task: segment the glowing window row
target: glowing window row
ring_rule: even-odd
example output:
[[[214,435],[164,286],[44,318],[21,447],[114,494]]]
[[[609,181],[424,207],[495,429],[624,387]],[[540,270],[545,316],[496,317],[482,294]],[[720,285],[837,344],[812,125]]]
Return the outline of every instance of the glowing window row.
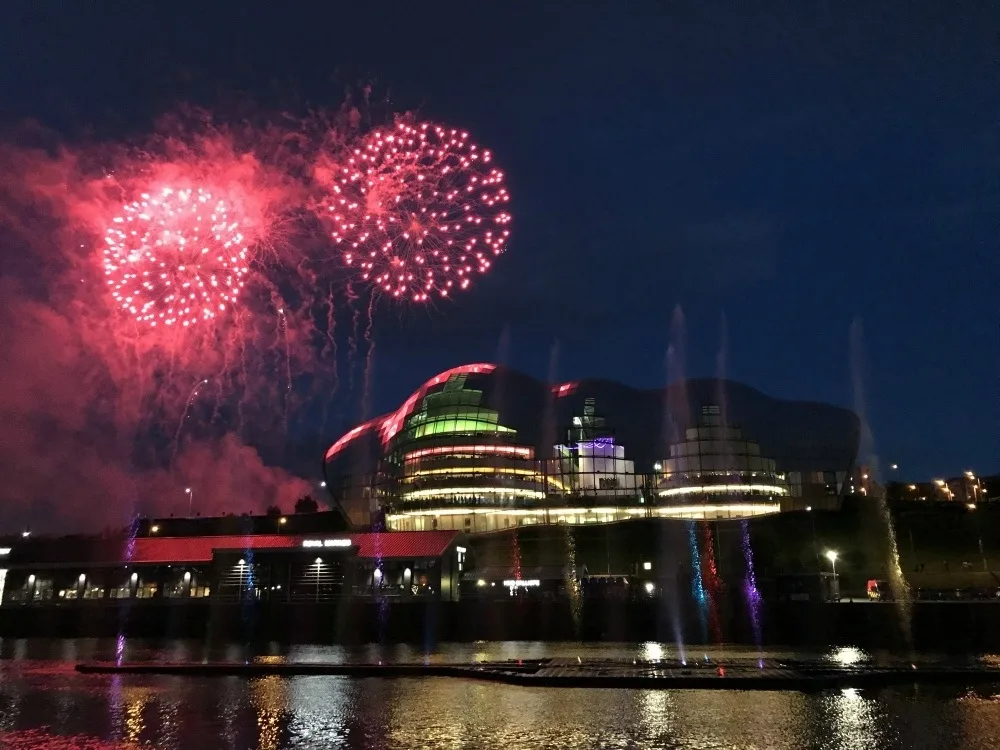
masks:
[[[477,444],[475,445],[447,446],[440,446],[412,451],[404,454],[404,460],[409,461],[429,456],[448,455],[496,455],[513,456],[532,459],[534,453],[532,448],[523,446],[503,445],[493,445]]]
[[[514,433],[514,430],[483,419],[442,419],[419,424],[414,427],[412,438],[417,439],[436,435],[456,433]]]
[[[412,482],[423,478],[437,476],[462,476],[471,478],[480,475],[498,475],[528,477],[538,482],[546,481],[560,489],[565,489],[564,485],[555,477],[550,476],[546,477],[536,470],[515,468],[482,466],[484,467],[449,467],[433,469],[422,469],[407,473],[402,482]]]

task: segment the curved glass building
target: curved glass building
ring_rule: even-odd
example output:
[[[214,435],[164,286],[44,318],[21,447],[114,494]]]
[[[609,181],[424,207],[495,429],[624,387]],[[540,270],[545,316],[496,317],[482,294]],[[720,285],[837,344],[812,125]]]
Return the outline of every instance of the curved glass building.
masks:
[[[604,380],[545,384],[511,369],[483,363],[452,368],[423,383],[397,410],[353,428],[327,449],[323,468],[332,497],[357,527],[382,517],[390,530],[455,530],[478,534],[531,524],[609,523],[637,518],[727,519],[749,517],[837,500],[854,468],[860,424],[850,410],[823,404],[777,400],[732,381],[692,380],[657,390],[640,390]]]
[[[790,495],[785,474],[778,472],[775,459],[763,456],[759,443],[745,439],[742,429],[723,424],[719,405],[703,406],[700,425],[686,429],[684,441],[670,445],[670,457],[654,464],[652,479],[661,514],[684,518],[743,518],[781,511],[781,501]]]
[[[542,504],[547,496],[547,479],[537,460],[533,446],[518,443],[517,430],[500,423],[499,412],[482,404],[482,391],[466,387],[466,374],[455,374],[446,381],[440,391],[427,393],[418,408],[405,418],[401,428],[387,444],[380,471],[380,481],[390,526],[415,530],[435,528],[479,528],[475,516],[486,518],[507,517]]]

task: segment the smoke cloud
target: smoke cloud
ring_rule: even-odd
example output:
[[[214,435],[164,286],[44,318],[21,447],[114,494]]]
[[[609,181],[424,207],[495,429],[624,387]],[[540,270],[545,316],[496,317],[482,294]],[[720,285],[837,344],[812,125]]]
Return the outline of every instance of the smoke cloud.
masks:
[[[202,127],[192,135],[173,126],[167,135],[157,134],[140,148],[101,144],[69,148],[39,129],[28,133],[32,147],[0,146],[0,419],[0,473],[4,484],[0,515],[0,532],[29,525],[37,530],[86,531],[125,524],[132,514],[187,514],[192,490],[194,511],[203,514],[260,512],[273,503],[287,508],[311,487],[309,482],[263,460],[261,448],[285,443],[290,415],[302,402],[292,385],[293,373],[321,373],[310,310],[317,285],[300,256],[302,243],[291,242],[285,220],[290,206],[302,202],[304,186],[282,165],[240,146],[254,139],[246,128],[238,134]],[[143,329],[114,306],[106,293],[102,257],[103,233],[123,204],[149,185],[207,182],[235,198],[255,248],[258,273],[246,305],[221,323],[193,331]],[[272,129],[256,138],[272,156],[283,152],[284,137]]]
[[[249,104],[227,122],[202,111],[183,107],[154,124],[149,134],[120,141],[69,140],[30,122],[0,141],[0,475],[3,479],[0,534],[29,526],[38,531],[89,531],[125,525],[132,515],[209,514],[259,512],[274,504],[286,508],[316,485],[285,469],[296,429],[324,433],[327,414],[349,411],[330,403],[342,380],[354,383],[353,367],[366,367],[357,389],[340,388],[338,396],[346,406],[362,401],[361,382],[369,389],[372,353],[370,300],[353,291],[347,272],[331,253],[329,231],[316,216],[329,208],[330,176],[361,135],[396,118],[387,98],[366,85],[346,98],[340,109],[301,116],[260,112]],[[165,195],[207,196],[226,210],[181,210],[154,200]],[[239,297],[215,298],[219,266],[240,263]],[[136,310],[163,305],[201,305],[200,313],[143,317]],[[189,237],[212,248],[204,261],[190,261]],[[227,240],[239,226],[238,258],[225,259]],[[180,288],[197,289],[202,297],[173,295]]]
[[[192,488],[194,512],[204,515],[261,511],[273,503],[290,510],[294,499],[310,491],[310,483],[277,467],[265,465],[257,450],[230,433],[218,439],[185,442],[167,466],[141,466],[136,459],[136,437],[139,424],[126,401],[129,389],[116,384],[107,363],[89,343],[75,321],[47,306],[24,296],[8,279],[0,283],[0,419],[0,474],[3,478],[3,502],[0,506],[0,528],[11,530],[25,526],[41,530],[90,531],[109,526],[121,526],[132,513],[186,515],[190,499],[184,488]]]

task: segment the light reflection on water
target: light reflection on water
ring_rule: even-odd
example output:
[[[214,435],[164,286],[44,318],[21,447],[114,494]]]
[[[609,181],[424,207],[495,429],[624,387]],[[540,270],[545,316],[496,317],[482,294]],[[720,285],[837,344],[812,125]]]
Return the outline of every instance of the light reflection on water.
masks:
[[[637,747],[701,749],[716,748],[859,748],[959,747],[980,750],[995,747],[1000,731],[1000,688],[968,690],[913,688],[873,691],[842,690],[823,693],[558,689],[532,688],[440,678],[384,680],[326,676],[266,677],[257,679],[79,675],[67,659],[114,658],[115,642],[7,642],[0,643],[0,748],[90,748],[97,750],[132,748],[381,748],[558,748]],[[676,658],[668,644],[563,644],[477,643],[443,645],[431,655],[404,646],[353,650],[324,646],[264,648],[260,660],[329,661],[347,660],[446,661],[558,657]],[[254,658],[237,649],[206,650],[202,644],[170,642],[159,649],[136,642],[128,643],[126,659],[202,660],[208,658]],[[882,657],[854,650],[832,650],[826,654],[768,653],[765,658],[823,657],[835,663],[877,662]],[[714,659],[756,656],[756,650],[719,648],[709,653]]]

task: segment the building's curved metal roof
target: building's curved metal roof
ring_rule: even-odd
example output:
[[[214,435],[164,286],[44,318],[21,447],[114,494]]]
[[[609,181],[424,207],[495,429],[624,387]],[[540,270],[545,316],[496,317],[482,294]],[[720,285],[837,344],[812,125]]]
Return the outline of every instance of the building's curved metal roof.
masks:
[[[487,363],[475,363],[448,369],[425,382],[395,411],[354,427],[330,446],[325,455],[327,470],[334,475],[367,471],[399,431],[407,417],[420,406],[425,395],[443,387],[452,376],[466,375],[468,387],[483,391],[483,405],[500,412],[500,423],[517,430],[517,443],[534,446],[545,456],[553,444],[561,442],[574,416],[582,415],[586,399],[593,399],[596,413],[602,416],[639,471],[648,471],[653,463],[669,455],[669,445],[683,439],[685,429],[697,424],[703,406],[719,404],[727,424],[743,428],[747,438],[760,444],[762,454],[775,458],[781,471],[848,470],[856,460],[860,433],[859,418],[849,409],[822,403],[779,399],[736,381],[701,378],[686,380],[658,389],[639,389],[613,381],[593,379],[547,384],[510,368]]]

